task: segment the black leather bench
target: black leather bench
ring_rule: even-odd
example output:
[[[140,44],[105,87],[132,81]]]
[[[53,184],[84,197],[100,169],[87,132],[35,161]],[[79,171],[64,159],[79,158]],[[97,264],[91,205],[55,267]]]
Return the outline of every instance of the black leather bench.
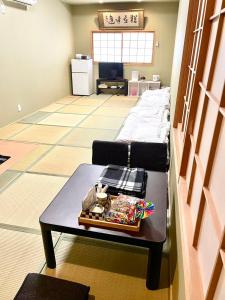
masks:
[[[81,284],[44,275],[40,274],[33,273],[29,273],[26,277],[15,297],[14,300],[73,300],[88,300],[88,296],[90,287]]]

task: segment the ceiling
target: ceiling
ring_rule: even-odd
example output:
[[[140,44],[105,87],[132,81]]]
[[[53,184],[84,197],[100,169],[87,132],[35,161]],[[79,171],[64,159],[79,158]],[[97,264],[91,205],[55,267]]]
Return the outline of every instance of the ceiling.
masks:
[[[136,3],[151,2],[177,2],[180,0],[140,0],[142,1],[134,0],[102,0],[103,1],[99,0],[62,0],[63,2],[75,5],[85,4],[89,4],[104,3],[125,3],[132,2]]]

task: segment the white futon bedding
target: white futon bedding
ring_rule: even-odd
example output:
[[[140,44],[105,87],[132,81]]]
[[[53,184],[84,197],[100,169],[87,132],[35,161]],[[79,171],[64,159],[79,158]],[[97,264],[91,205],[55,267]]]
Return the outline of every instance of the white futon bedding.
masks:
[[[168,137],[170,128],[170,124],[168,120],[170,103],[170,88],[162,88],[164,89],[152,90],[148,90],[144,92],[140,99],[135,107],[131,109],[127,118],[116,140],[119,141],[124,141],[128,142],[135,141],[149,142],[166,143],[168,142]]]

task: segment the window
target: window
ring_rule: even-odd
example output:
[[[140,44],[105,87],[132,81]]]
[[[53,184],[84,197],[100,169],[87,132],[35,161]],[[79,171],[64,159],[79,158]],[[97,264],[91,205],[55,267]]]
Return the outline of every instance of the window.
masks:
[[[135,63],[151,63],[152,61],[153,48],[154,34],[153,32],[129,32],[93,32],[92,36],[93,48],[93,57],[95,62],[112,62]]]

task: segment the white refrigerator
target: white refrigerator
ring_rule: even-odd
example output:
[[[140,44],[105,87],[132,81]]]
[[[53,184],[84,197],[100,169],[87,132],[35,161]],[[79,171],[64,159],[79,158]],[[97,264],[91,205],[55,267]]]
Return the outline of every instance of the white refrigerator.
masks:
[[[71,60],[72,78],[72,83],[73,95],[91,95],[93,92],[93,63],[92,59],[73,59]]]

